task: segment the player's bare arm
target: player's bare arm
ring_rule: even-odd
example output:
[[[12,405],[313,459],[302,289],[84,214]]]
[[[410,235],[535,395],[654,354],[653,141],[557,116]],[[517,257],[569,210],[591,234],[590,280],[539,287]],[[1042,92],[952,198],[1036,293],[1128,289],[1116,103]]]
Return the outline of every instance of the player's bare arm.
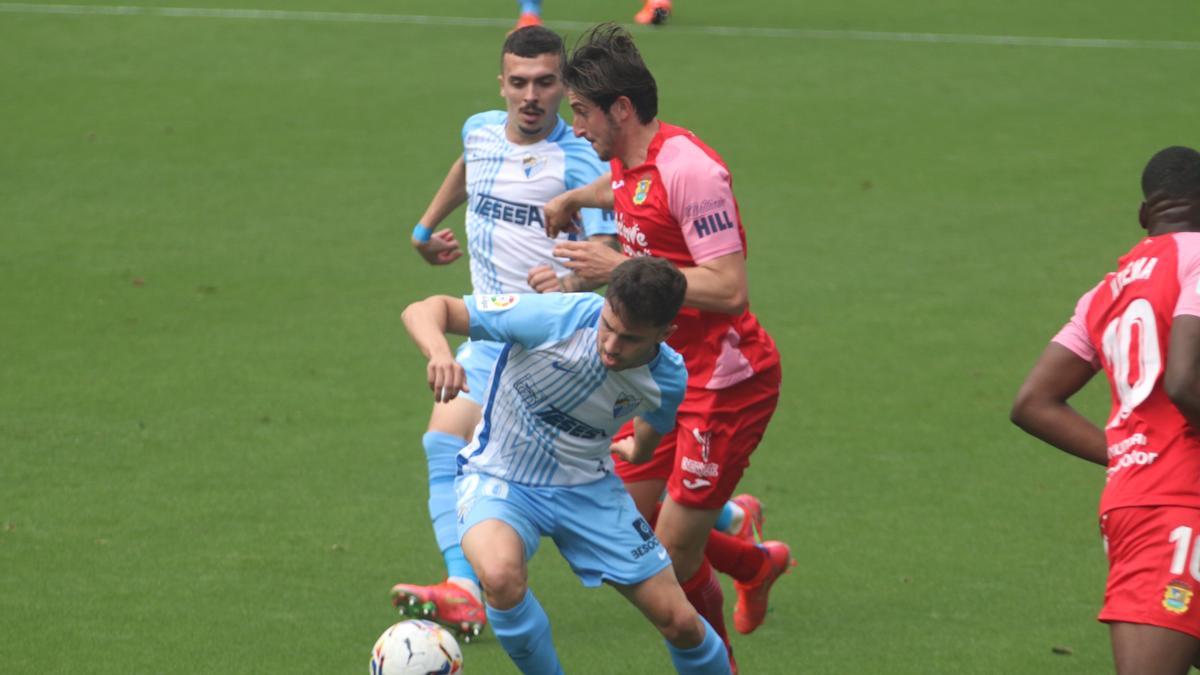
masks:
[[[573,272],[560,276],[548,265],[538,265],[530,270],[528,277],[528,283],[537,293],[558,292],[582,292],[594,290],[602,286],[604,282],[583,278]],[[588,240],[607,246],[615,251],[619,250],[619,245],[615,236],[611,235],[592,235]]]
[[[611,210],[613,206],[613,194],[611,184],[611,172],[606,172],[590,184],[564,192],[550,200],[543,208],[547,236],[553,238],[564,232],[578,232],[578,211],[583,208],[597,208]]]
[[[1069,405],[1068,400],[1092,378],[1096,371],[1093,365],[1058,343],[1050,342],[1026,378],[1017,395],[1009,417],[1018,426],[1032,435],[1068,453],[1097,464],[1106,466],[1108,462],[1105,435],[1101,429],[1081,415]]]
[[[461,247],[450,229],[436,230],[438,225],[467,199],[465,160],[460,156],[456,160],[421,218],[420,223],[426,227],[435,230],[427,241],[421,241],[415,238],[411,241],[415,249],[430,265],[446,265],[462,256]]]
[[[409,305],[402,314],[402,319],[411,338],[428,360],[427,371],[427,380],[436,402],[440,403],[452,400],[462,391],[469,391],[465,371],[455,359],[453,351],[445,337],[447,333],[466,335],[469,331],[469,315],[463,299],[447,296],[434,296]]]
[[[684,301],[685,305],[703,310],[736,315],[745,311],[748,306],[748,285],[744,255],[740,251],[715,258],[693,267],[680,267],[686,278],[688,286]]]
[[[1171,327],[1163,385],[1169,398],[1193,427],[1200,428],[1200,317],[1188,315],[1180,315],[1175,317]]]

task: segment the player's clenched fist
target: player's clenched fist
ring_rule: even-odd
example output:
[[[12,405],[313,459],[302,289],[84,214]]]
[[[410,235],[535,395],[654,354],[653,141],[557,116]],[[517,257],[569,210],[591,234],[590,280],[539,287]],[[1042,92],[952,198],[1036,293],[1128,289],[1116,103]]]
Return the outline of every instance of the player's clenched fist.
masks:
[[[443,265],[448,264],[462,256],[461,248],[452,230],[448,229],[442,229],[432,234],[427,242],[414,242],[414,247],[421,256],[431,265]]]
[[[573,190],[557,195],[544,205],[543,210],[546,235],[553,238],[564,232],[576,233],[580,232],[578,207],[573,202],[572,196]]]
[[[549,265],[540,265],[531,269],[528,274],[528,283],[531,288],[538,293],[561,292],[567,291],[562,281],[555,272]]]

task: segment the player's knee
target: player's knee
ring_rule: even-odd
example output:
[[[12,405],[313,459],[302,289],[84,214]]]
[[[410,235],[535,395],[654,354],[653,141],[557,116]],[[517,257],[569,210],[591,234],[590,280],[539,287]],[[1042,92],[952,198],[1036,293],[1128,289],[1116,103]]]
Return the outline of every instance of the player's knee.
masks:
[[[487,561],[476,567],[476,572],[485,591],[490,605],[498,609],[509,609],[517,605],[525,595],[526,587],[526,580],[524,571],[521,566],[512,561],[500,560]]]
[[[699,645],[704,639],[704,626],[695,610],[688,604],[684,602],[670,612],[658,626],[659,631],[668,642],[677,647],[687,649]]]

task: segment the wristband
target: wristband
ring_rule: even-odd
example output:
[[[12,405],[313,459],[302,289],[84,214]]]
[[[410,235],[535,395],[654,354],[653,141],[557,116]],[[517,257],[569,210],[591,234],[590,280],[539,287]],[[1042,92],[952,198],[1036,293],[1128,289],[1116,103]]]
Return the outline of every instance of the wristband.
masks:
[[[433,232],[432,228],[427,227],[420,223],[419,223],[413,228],[412,238],[413,240],[421,243],[425,243],[429,241]]]

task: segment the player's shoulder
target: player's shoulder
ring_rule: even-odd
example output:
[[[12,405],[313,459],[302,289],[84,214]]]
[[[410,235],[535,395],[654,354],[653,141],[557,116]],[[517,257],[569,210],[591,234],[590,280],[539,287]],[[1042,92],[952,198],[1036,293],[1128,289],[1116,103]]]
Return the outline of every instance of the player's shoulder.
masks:
[[[659,352],[649,365],[657,381],[669,384],[671,389],[677,389],[681,391],[686,387],[687,373],[685,362],[683,356],[665,342],[659,345]]]
[[[1192,261],[1200,259],[1200,232],[1195,232],[1190,231],[1175,233],[1171,235],[1178,253],[1179,261]]]
[[[728,168],[718,153],[686,129],[675,127],[671,134],[665,134],[658,152],[655,162],[659,171],[665,178],[674,175],[714,174],[726,178],[729,173]]]
[[[503,127],[507,119],[507,112],[500,110],[492,110],[477,113],[467,118],[462,128],[462,135],[465,140],[472,132],[489,127]]]

